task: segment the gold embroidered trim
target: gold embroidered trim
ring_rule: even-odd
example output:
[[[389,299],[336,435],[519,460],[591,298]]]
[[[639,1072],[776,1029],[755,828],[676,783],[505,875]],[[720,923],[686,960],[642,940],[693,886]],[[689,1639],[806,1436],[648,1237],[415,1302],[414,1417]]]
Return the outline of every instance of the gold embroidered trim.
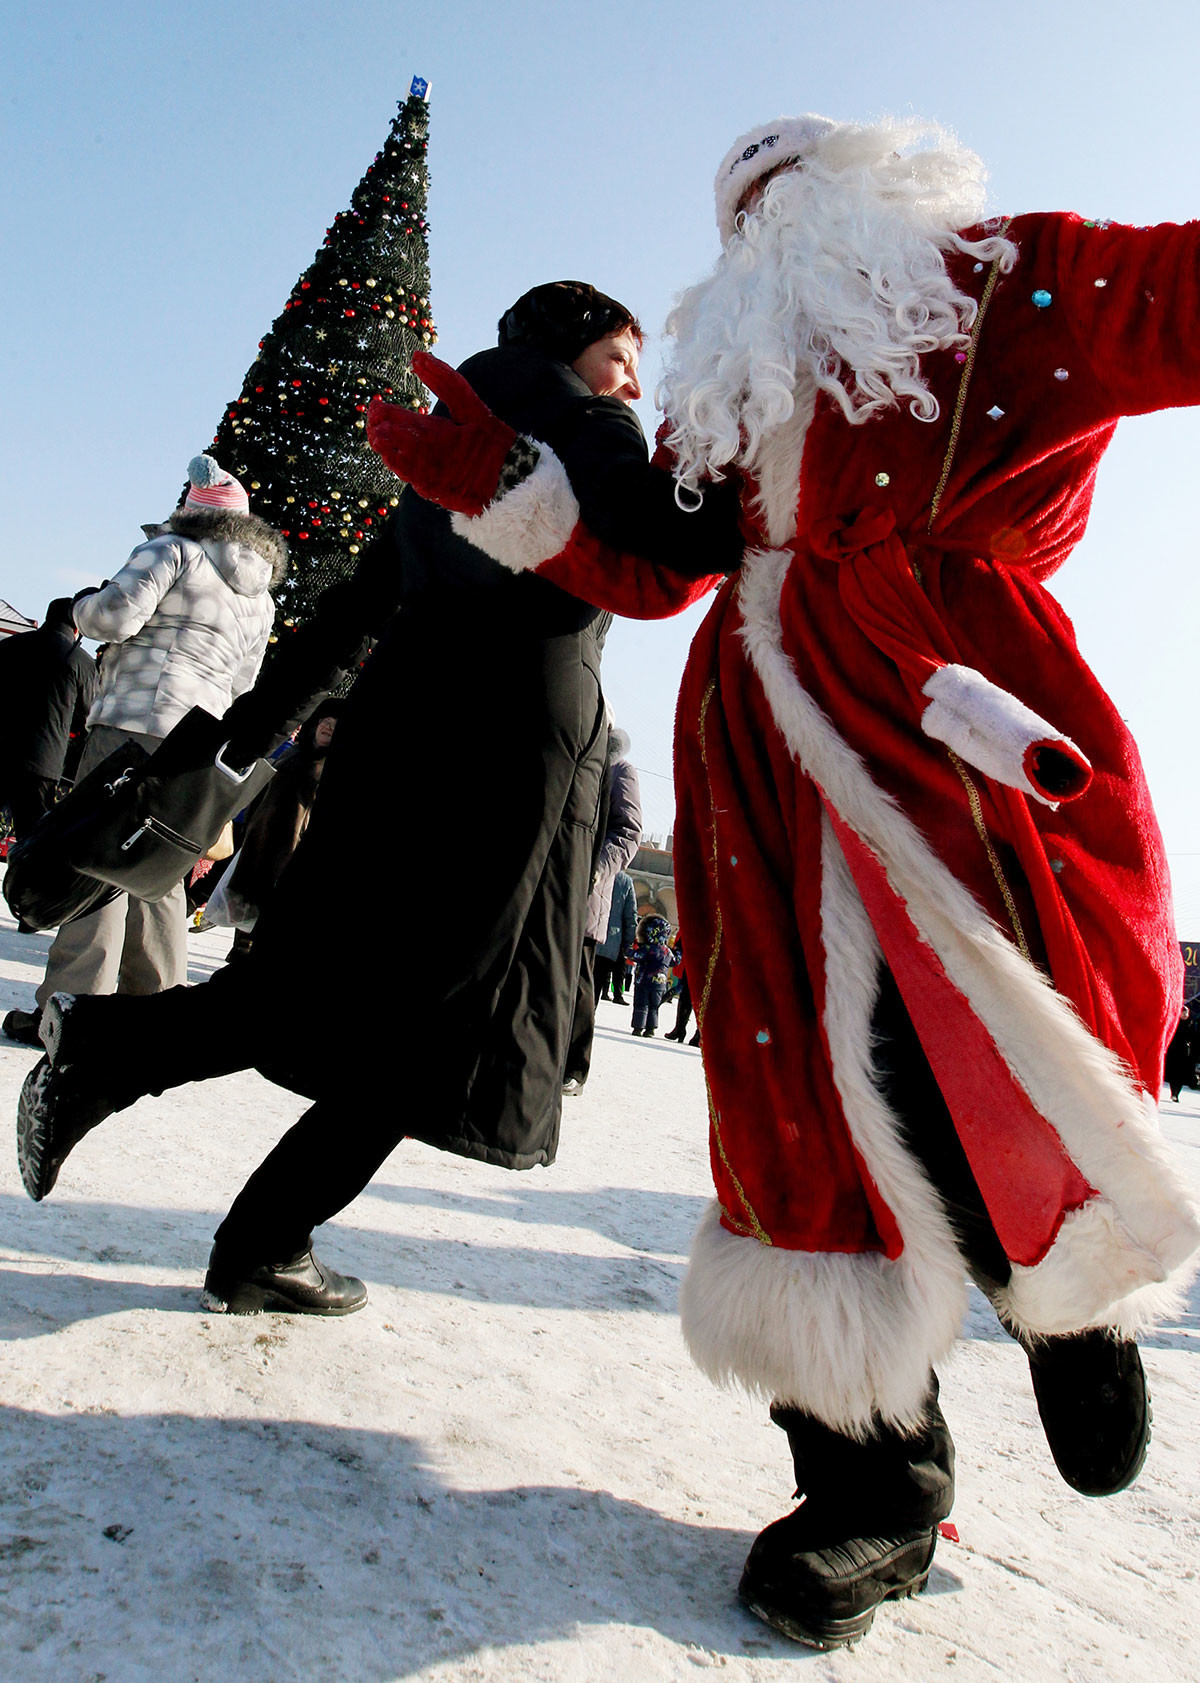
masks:
[[[950,475],[959,437],[968,389],[974,365],[978,343],[985,315],[1000,274],[1000,257],[994,261],[981,297],[978,311],[972,329],[965,361],[962,369],[947,450],[938,484],[931,502],[927,531],[931,532]],[[1007,233],[1012,217],[1005,219],[995,237],[1003,238]]]
[[[706,1010],[723,937],[723,923],[719,900],[716,895],[718,880],[718,846],[715,811],[708,763],[706,737],[707,714],[715,689],[715,682],[710,682],[703,696],[699,717],[698,736],[709,801],[712,836],[712,871],[716,916],[713,944],[702,993],[696,1007],[697,1023],[703,1041]],[[733,1226],[743,1233],[751,1233],[759,1242],[769,1246],[773,1242],[759,1221],[727,1156],[721,1136],[719,1120],[705,1066],[705,1081],[710,1125],[719,1158],[739,1199],[749,1218],[750,1228],[731,1217],[722,1204],[722,1211]]]
[[[1032,961],[1015,902],[984,821],[979,793],[959,756],[951,749],[947,748],[948,755],[965,787],[974,826],[982,842],[1010,919],[1019,950],[1027,961]]]
[[[739,1235],[750,1237],[754,1236],[751,1228],[729,1212],[724,1204],[718,1201],[722,1217]]]

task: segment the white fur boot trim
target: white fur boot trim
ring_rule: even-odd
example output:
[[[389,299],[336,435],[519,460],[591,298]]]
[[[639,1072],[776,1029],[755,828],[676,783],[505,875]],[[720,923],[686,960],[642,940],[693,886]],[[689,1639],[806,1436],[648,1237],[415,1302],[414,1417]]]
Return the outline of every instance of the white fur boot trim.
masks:
[[[1152,1329],[1163,1317],[1178,1312],[1191,1269],[1179,1269],[1169,1276],[1156,1256],[1146,1254],[1121,1224],[1108,1200],[1097,1199],[1067,1215],[1047,1255],[1032,1268],[1014,1264],[1009,1284],[995,1295],[995,1307],[1014,1330],[1031,1337],[1074,1332],[1099,1324],[1132,1339]],[[1096,1309],[1096,1279],[1108,1279],[1108,1306],[1098,1315]]]
[[[763,1245],[756,1239],[732,1234],[720,1224],[720,1205],[712,1201],[696,1233],[680,1299],[681,1322],[690,1353],[701,1370],[718,1384],[740,1386],[756,1397],[805,1409],[845,1435],[865,1437],[877,1412],[902,1429],[917,1425],[928,1388],[931,1338],[914,1325],[914,1313],[926,1295],[918,1266],[906,1255],[892,1263],[879,1254],[810,1253]]]
[[[499,496],[477,517],[454,512],[450,520],[454,532],[515,573],[530,570],[563,552],[579,519],[579,507],[562,462],[546,444],[538,442],[539,459],[533,472],[512,489]]]
[[[929,736],[944,743],[970,765],[999,782],[1054,808],[1061,799],[1081,795],[1091,781],[1091,765],[1075,744],[1012,695],[966,665],[948,664],[935,671],[921,691],[931,699],[921,718],[921,729]],[[1062,786],[1053,789],[1038,781],[1038,764],[1043,757],[1049,757],[1062,775]]]

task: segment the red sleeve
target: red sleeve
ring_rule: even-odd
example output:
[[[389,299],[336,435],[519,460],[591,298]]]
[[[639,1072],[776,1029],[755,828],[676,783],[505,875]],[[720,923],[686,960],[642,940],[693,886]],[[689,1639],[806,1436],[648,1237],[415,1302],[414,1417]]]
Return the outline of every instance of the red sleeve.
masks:
[[[1133,227],[1064,215],[1047,219],[1055,227],[1053,281],[1026,270],[1028,284],[1048,288],[1054,295],[1047,311],[1062,309],[1064,327],[1074,341],[1076,355],[1087,366],[1099,404],[1098,422],[1200,402],[1200,222]]]
[[[616,550],[593,535],[583,524],[577,524],[566,547],[557,555],[537,566],[537,573],[582,600],[608,612],[635,619],[671,618],[724,582],[722,573],[693,579],[632,554]]]

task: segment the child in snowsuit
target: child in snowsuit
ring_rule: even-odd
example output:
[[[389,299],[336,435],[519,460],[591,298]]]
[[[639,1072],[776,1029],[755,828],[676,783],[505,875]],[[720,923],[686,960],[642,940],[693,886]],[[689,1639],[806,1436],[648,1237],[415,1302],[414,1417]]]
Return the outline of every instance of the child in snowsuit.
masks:
[[[659,916],[646,916],[639,922],[634,959],[634,999],[632,1017],[632,1034],[643,1037],[652,1037],[657,1029],[659,1007],[670,976],[673,959],[668,944],[670,928],[666,919]]]

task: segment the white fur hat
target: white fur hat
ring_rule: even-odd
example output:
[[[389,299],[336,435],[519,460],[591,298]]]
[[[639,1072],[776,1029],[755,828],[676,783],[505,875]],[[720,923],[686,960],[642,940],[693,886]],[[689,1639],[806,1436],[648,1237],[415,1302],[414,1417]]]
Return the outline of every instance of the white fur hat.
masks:
[[[742,197],[755,180],[784,162],[801,159],[821,140],[840,125],[816,114],[784,118],[758,126],[735,141],[719,167],[714,184],[717,221],[722,245],[736,232],[736,212]]]

